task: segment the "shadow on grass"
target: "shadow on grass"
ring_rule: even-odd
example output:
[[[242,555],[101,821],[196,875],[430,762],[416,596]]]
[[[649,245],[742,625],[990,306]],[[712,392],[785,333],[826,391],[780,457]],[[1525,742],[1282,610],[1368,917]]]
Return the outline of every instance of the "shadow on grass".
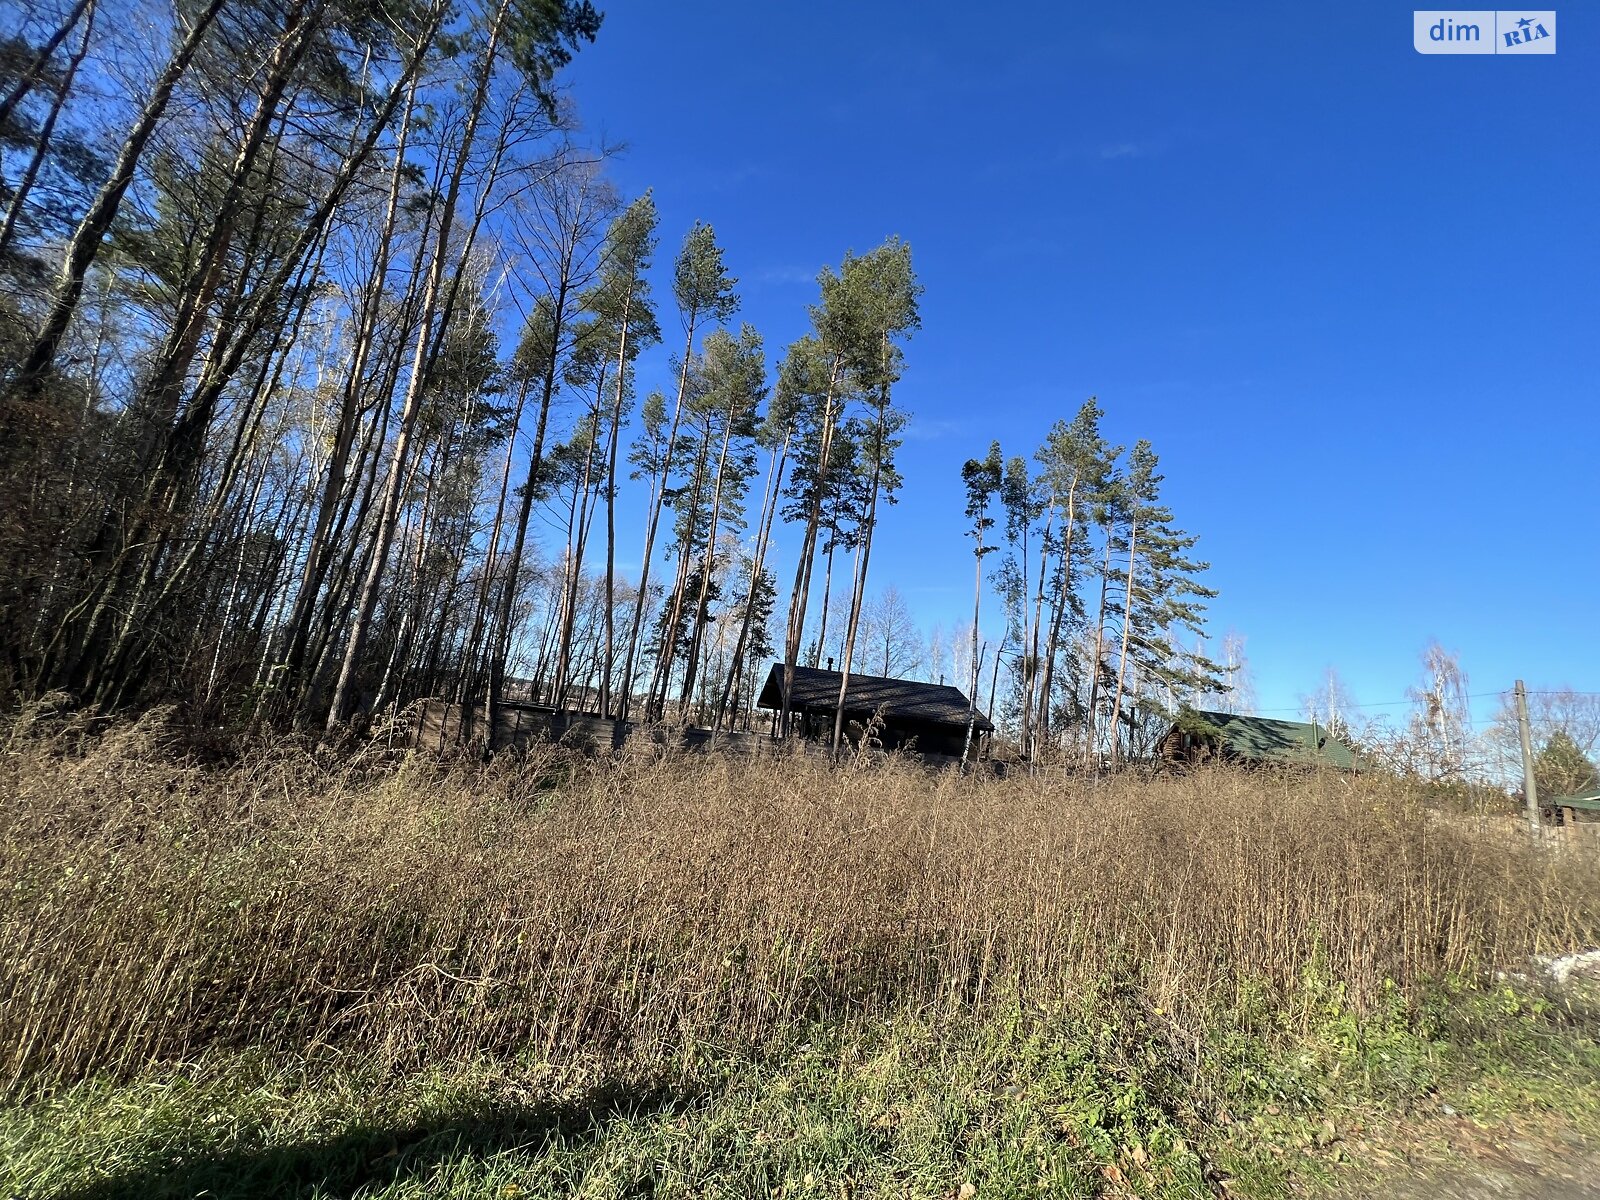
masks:
[[[220,1200],[273,1197],[350,1197],[397,1183],[424,1183],[433,1172],[463,1160],[482,1160],[507,1151],[527,1150],[536,1153],[557,1139],[569,1146],[597,1139],[608,1119],[678,1112],[692,1104],[697,1096],[661,1089],[650,1090],[602,1089],[573,1102],[554,1104],[484,1104],[436,1114],[406,1125],[358,1124],[326,1138],[223,1150],[180,1140],[152,1148],[148,1163],[62,1194],[63,1200],[155,1200],[203,1196]],[[653,1183],[646,1175],[627,1194],[642,1197],[654,1194]]]

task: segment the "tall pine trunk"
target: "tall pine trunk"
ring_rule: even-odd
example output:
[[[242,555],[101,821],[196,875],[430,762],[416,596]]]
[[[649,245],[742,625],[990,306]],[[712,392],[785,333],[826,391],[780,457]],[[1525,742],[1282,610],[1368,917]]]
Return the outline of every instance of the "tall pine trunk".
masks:
[[[575,485],[573,516],[575,525],[569,532],[569,567],[556,667],[552,685],[552,704],[558,708],[564,706],[570,680],[571,657],[583,571],[583,561],[592,512],[594,445],[592,440],[585,450],[585,459],[582,473]],[[591,438],[598,436],[600,409],[597,397],[596,407],[591,411],[593,419]]]
[[[1128,556],[1128,567],[1125,586],[1126,590],[1119,656],[1119,667],[1117,683],[1111,717],[1112,751],[1114,761],[1120,758],[1119,720],[1127,670],[1129,642],[1132,624],[1132,611],[1134,596],[1134,581],[1138,539],[1138,525],[1136,520],[1130,524],[1130,534]]]
[[[695,604],[686,671],[681,696],[681,705],[687,710],[698,669],[698,662],[703,640],[704,617],[711,580],[715,567],[718,531],[720,523],[726,462],[735,422],[736,398],[724,415],[724,431],[713,484],[713,495],[706,549],[702,562],[700,584]]]
[[[680,366],[678,386],[668,438],[659,471],[654,481],[641,564],[640,582],[635,604],[621,686],[622,692],[618,707],[618,719],[626,719],[631,705],[634,673],[639,651],[648,599],[648,584],[654,547],[681,420],[695,332],[700,314],[692,309],[686,316],[686,339]],[[651,696],[647,695],[647,719]]]
[[[780,452],[775,456],[775,467],[771,470],[768,490],[764,491],[762,512],[755,553],[752,565],[750,590],[747,594],[729,675],[720,700],[713,726],[719,728],[739,682],[741,668],[752,625],[754,602],[763,577],[764,563],[773,518],[775,514],[791,437],[786,432]]]
[[[624,298],[616,368],[617,378],[610,422],[605,499],[606,515],[606,545],[603,665],[600,680],[599,707],[602,717],[611,718],[613,708],[612,685],[614,669],[615,631],[616,532],[615,521],[616,478],[623,409],[627,384],[627,352],[630,316],[635,288],[631,284]]]
[[[1028,665],[1024,696],[1025,706],[1023,738],[1023,754],[1032,769],[1045,720],[1043,711],[1034,703],[1042,664],[1040,660],[1040,639],[1044,613],[1044,596],[1047,584],[1050,539],[1056,514],[1056,497],[1052,494],[1047,510],[1046,522],[1041,535],[1037,588],[1033,608],[1030,639],[1024,649]]]
[[[868,512],[858,545],[857,562],[853,580],[852,595],[842,655],[840,685],[836,707],[832,745],[836,752],[842,747],[844,713],[860,615],[864,599],[867,574],[870,557],[881,473],[881,445],[879,462],[875,462],[870,486]]]
[[[681,621],[695,543],[700,505],[709,455],[710,422],[708,418],[696,457],[695,467],[687,492],[689,507],[685,516],[674,586],[663,626],[661,643],[647,701],[647,714],[658,720],[664,719],[666,698],[670,685],[670,676],[677,649],[677,625]]]
[[[1042,672],[1040,676],[1038,705],[1039,737],[1041,741],[1049,737],[1052,698],[1056,658],[1059,652],[1063,622],[1072,594],[1072,553],[1077,534],[1075,505],[1078,477],[1075,472],[1068,489],[1066,514],[1059,557],[1057,592],[1052,607],[1051,628],[1046,642]]]
[[[867,575],[876,523],[876,512],[887,448],[889,401],[889,385],[885,383],[880,386],[874,437],[872,469],[868,486],[868,509],[858,535],[858,552],[841,666],[841,680],[836,706],[832,743],[836,753],[842,746],[845,708],[851,669],[860,616],[864,602]],[[883,346],[887,366],[888,341],[885,337]]]
[[[1092,766],[1093,756],[1098,735],[1098,719],[1097,708],[1102,660],[1104,649],[1104,637],[1110,575],[1111,541],[1108,528],[1106,540],[1104,562],[1100,570],[1101,589],[1095,636],[1093,660],[1090,665],[1090,687],[1086,715],[1086,732],[1084,762],[1086,767]]]
[[[484,638],[494,594],[493,586],[503,531],[516,438],[527,396],[528,385],[525,381],[518,388],[508,435],[497,498],[495,514],[486,546],[481,581],[474,609],[474,616],[463,645],[454,699],[457,704],[466,705],[475,692],[479,673],[486,670]],[[471,736],[469,728],[464,730],[463,737]]]
[[[289,641],[283,661],[284,685],[297,688],[306,652],[315,601],[325,581],[335,516],[345,489],[346,473],[360,418],[363,379],[376,332],[395,229],[416,90],[416,80],[413,75],[397,131],[394,160],[375,259],[364,290],[349,365],[345,375],[331,451],[300,582],[290,620]]]
[[[398,514],[401,485],[425,386],[434,319],[447,264],[450,234],[479,121],[486,106],[501,26],[510,0],[501,0],[489,33],[457,159],[452,168],[419,317],[417,338],[376,534],[377,539],[329,709],[327,727],[331,730],[349,718],[355,702],[355,678],[370,630]]]
[[[822,510],[828,484],[828,470],[836,422],[835,403],[843,366],[843,355],[834,354],[824,406],[818,463],[815,484],[816,493],[809,510],[792,592],[787,626],[778,731],[781,738],[788,735],[794,677],[803,631]]]
[[[963,770],[969,761],[975,725],[977,691],[981,664],[979,657],[979,631],[982,583],[982,557],[984,548],[981,525],[976,530],[974,605],[970,642],[969,710],[961,760]]]

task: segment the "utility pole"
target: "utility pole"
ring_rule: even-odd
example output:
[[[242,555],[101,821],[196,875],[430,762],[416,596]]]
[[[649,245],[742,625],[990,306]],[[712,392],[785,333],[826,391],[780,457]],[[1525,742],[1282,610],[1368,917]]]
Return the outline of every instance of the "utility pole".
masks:
[[[1527,704],[1526,688],[1523,681],[1519,679],[1515,683],[1514,691],[1519,729],[1524,777],[1525,800],[1531,833],[1536,837],[1540,834],[1541,828]]]

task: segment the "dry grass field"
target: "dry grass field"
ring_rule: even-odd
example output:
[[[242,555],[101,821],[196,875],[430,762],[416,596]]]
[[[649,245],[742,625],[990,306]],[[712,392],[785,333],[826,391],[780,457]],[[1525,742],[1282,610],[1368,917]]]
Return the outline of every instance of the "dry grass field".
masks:
[[[582,758],[555,748],[487,764],[284,741],[222,763],[194,761],[153,717],[91,740],[64,726],[16,724],[4,737],[0,808],[0,1056],[9,1096],[0,1124],[0,1193],[24,1195],[759,1195],[1274,1195],[1390,1149],[1382,1130],[1445,1104],[1487,1122],[1539,1111],[1577,1122],[1600,1104],[1592,1014],[1494,979],[1496,968],[1600,943],[1595,857],[1579,843],[1538,850],[1495,823],[1441,818],[1422,792],[1389,780],[1216,773],[1074,782],[933,775],[909,763],[833,767],[811,756]]]

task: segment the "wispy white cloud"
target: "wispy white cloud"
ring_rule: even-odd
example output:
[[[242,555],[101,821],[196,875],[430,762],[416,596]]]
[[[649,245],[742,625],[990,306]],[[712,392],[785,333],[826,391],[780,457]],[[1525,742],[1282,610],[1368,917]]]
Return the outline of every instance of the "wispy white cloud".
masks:
[[[903,435],[907,440],[924,441],[933,441],[961,435],[968,432],[968,421],[948,418],[929,418],[913,415],[903,431]]]
[[[1133,138],[1102,143],[1091,141],[1076,141],[1059,145],[1052,149],[1029,149],[999,156],[979,165],[977,169],[982,178],[1014,181],[1096,162],[1110,162],[1150,158],[1165,154],[1176,143],[1181,143],[1185,137],[1182,131],[1143,138]]]
[[[753,282],[776,285],[791,285],[810,284],[815,282],[819,272],[819,268],[808,268],[790,265],[765,268],[756,271],[753,276]]]
[[[1139,138],[1109,143],[1101,146],[1098,151],[1098,157],[1103,161],[1148,158],[1163,154],[1169,149],[1173,139],[1170,135],[1151,138]]]

